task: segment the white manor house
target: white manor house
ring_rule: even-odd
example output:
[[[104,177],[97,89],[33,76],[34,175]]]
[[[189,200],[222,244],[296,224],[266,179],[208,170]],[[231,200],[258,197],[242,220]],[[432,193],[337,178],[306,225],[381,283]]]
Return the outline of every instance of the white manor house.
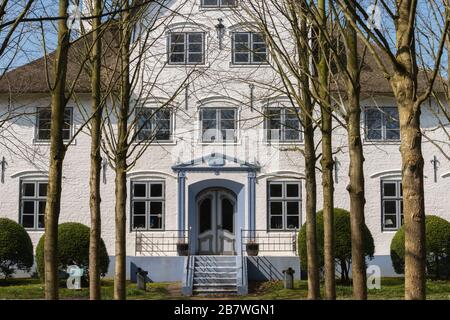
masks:
[[[286,268],[293,267],[297,279],[301,274],[296,242],[298,230],[305,222],[305,190],[302,130],[296,109],[284,92],[283,84],[272,67],[270,54],[264,39],[250,21],[245,21],[236,0],[167,0],[168,10],[149,9],[150,17],[158,10],[158,23],[153,22],[150,39],[143,49],[137,38],[135,49],[142,57],[138,79],[132,88],[138,102],[131,119],[144,128],[134,137],[136,149],[139,141],[152,140],[128,172],[127,219],[127,277],[134,278],[137,267],[148,271],[152,281],[183,281],[185,291],[208,289],[208,283],[201,283],[202,273],[216,273],[224,288],[245,293],[248,280],[281,279]],[[0,129],[0,215],[18,222],[27,229],[35,246],[43,234],[49,148],[50,97],[46,81],[44,58],[9,71],[0,83],[0,115],[19,108],[24,115],[7,120]],[[362,122],[366,192],[365,221],[375,241],[375,258],[367,263],[380,266],[383,276],[394,276],[390,258],[390,241],[403,220],[401,184],[401,164],[398,115],[390,85],[377,70],[375,63],[368,58],[362,74]],[[64,163],[62,201],[60,221],[90,224],[89,195],[90,137],[84,123],[91,104],[89,77],[81,75],[75,89],[76,97],[70,101],[66,113],[65,139],[71,141]],[[426,212],[450,220],[450,161],[449,124],[433,99],[424,104],[421,120],[425,137],[423,141]],[[349,197],[347,192],[349,159],[346,130],[336,120],[333,131],[335,206],[349,210]],[[115,174],[105,154],[102,170],[102,235],[111,259],[109,277],[114,271],[114,233]],[[250,238],[259,243],[259,256],[248,257],[244,246]],[[320,158],[317,164],[317,210],[322,209]],[[177,254],[177,243],[181,239],[189,244],[188,257]],[[71,54],[68,78],[73,80],[77,72],[75,55]],[[109,47],[104,46],[114,57],[115,35]],[[320,131],[317,127],[315,141],[320,154]],[[141,31],[148,25],[141,23]]]

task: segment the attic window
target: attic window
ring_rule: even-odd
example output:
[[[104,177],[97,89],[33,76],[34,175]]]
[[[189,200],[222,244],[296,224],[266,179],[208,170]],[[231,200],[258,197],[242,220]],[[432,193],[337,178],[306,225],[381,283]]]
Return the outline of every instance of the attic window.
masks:
[[[36,141],[49,141],[51,133],[50,134],[51,126],[51,108],[47,107],[41,107],[37,109],[36,122]],[[64,141],[70,140],[72,136],[73,114],[73,108],[67,106],[64,111],[64,122],[62,132]]]
[[[237,0],[201,0],[201,7],[204,8],[225,8],[236,7],[237,5]]]

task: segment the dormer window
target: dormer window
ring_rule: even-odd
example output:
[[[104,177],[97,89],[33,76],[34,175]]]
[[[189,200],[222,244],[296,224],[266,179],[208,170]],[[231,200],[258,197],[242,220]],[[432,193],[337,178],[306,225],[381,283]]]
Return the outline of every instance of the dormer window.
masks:
[[[204,8],[225,8],[236,7],[237,5],[237,0],[200,0],[201,2],[201,7]]]
[[[201,65],[205,63],[204,33],[200,32],[172,32],[169,37],[169,64],[176,65]]]

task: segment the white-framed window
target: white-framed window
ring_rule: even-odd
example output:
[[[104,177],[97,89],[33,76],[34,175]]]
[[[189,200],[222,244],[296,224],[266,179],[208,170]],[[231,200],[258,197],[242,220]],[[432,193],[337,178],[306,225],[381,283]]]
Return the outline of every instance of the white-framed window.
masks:
[[[51,107],[38,107],[36,117],[36,126],[35,141],[50,141],[51,129]],[[73,115],[73,107],[66,107],[64,113],[64,123],[62,131],[64,140],[70,140],[72,137]]]
[[[267,108],[265,113],[265,118],[266,138],[268,142],[274,141],[285,142],[297,142],[302,141],[301,126],[299,118],[297,112],[291,109],[287,108]]]
[[[163,142],[172,141],[173,124],[172,123],[172,110],[168,108],[136,108],[136,127],[137,133],[136,140],[141,141],[154,140]]]
[[[268,55],[268,51],[266,43],[262,34],[253,32],[234,32],[232,36],[233,46],[232,63],[236,65],[256,65],[267,64]]]
[[[201,2],[201,7],[204,8],[225,8],[236,7],[237,5],[237,0],[200,0]]]
[[[365,130],[365,134],[366,140],[371,141],[396,141],[400,140],[400,130],[398,110],[397,107],[364,107]]]
[[[40,181],[22,180],[20,183],[20,200],[19,219],[20,223],[25,229],[36,230],[44,230],[45,216],[45,209],[48,183],[45,181]]]
[[[301,181],[269,181],[267,190],[268,206],[267,213],[268,211],[268,229],[271,231],[283,231],[299,229],[301,225]]]
[[[164,230],[165,205],[165,183],[162,181],[131,181],[131,222],[132,230]]]
[[[403,207],[403,201],[402,184],[401,180],[381,180],[381,190],[382,212],[382,230],[389,231],[398,230],[402,226],[404,222]]]
[[[237,109],[233,108],[202,108],[200,111],[201,135],[202,133],[201,141],[206,143],[223,142],[237,142]]]
[[[200,65],[205,64],[205,34],[202,32],[173,32],[169,34],[169,47],[168,54],[169,64],[180,65]]]

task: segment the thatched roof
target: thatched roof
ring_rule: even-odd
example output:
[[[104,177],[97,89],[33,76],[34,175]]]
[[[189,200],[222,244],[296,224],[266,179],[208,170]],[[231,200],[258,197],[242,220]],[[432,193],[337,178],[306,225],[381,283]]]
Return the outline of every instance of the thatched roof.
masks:
[[[47,81],[47,73],[49,76],[51,85],[54,75],[54,61],[56,52],[52,52],[45,57],[40,58],[6,73],[0,81],[0,93],[9,93],[13,94],[24,93],[50,93]],[[68,60],[67,73],[67,87],[70,88],[75,84],[74,92],[78,93],[89,93],[91,89],[89,73],[90,63],[88,59],[90,48],[92,45],[92,37],[87,36],[84,38],[80,38],[71,43]],[[103,54],[102,59],[102,81],[107,85],[112,84],[116,85],[117,74],[117,55],[119,44],[117,28],[109,26],[105,31],[102,37]]]

